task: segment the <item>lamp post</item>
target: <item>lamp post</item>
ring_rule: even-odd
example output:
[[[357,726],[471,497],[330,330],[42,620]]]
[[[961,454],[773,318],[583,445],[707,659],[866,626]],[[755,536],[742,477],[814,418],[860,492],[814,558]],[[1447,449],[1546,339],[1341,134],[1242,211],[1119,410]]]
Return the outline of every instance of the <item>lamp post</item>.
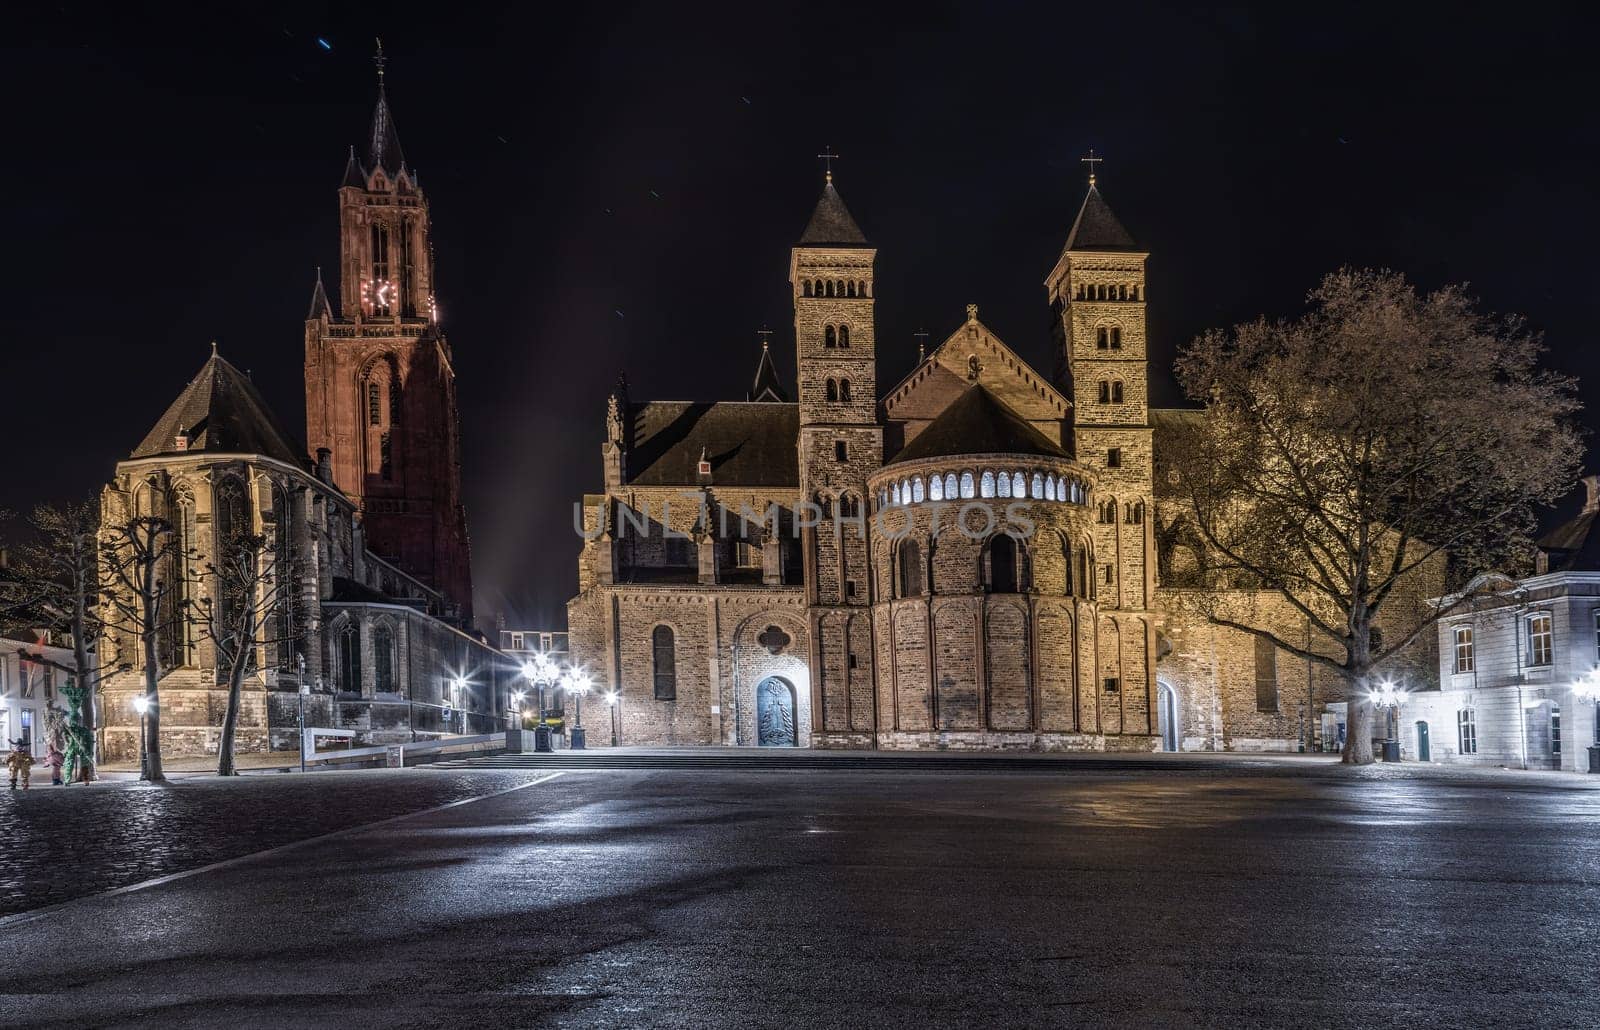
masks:
[[[554,664],[545,652],[535,652],[531,660],[524,663],[522,670],[523,676],[535,688],[537,696],[537,720],[535,730],[535,751],[547,753],[553,751],[552,733],[546,721],[545,702],[545,688],[556,681],[556,672]]]
[[[1595,742],[1587,747],[1589,773],[1600,773],[1600,668],[1597,668],[1575,682],[1572,688],[1574,696],[1577,700],[1588,701],[1594,704],[1596,719]]]
[[[1375,706],[1388,711],[1387,737],[1383,745],[1382,755],[1385,762],[1397,762],[1401,760],[1398,736],[1398,709],[1408,695],[1406,691],[1389,679],[1384,679],[1377,690],[1372,691],[1369,696]]]
[[[585,732],[581,722],[581,699],[591,688],[592,682],[581,668],[569,670],[562,680],[562,687],[575,698],[575,723],[572,731],[570,747],[574,750],[585,750]]]
[[[465,691],[466,683],[464,678],[458,675],[452,681],[453,692],[451,707],[459,709],[461,722],[460,733],[465,736],[466,724],[466,715],[463,696]],[[445,728],[446,732],[450,730],[448,714],[447,714]]]
[[[149,779],[149,768],[146,737],[146,727],[147,715],[151,705],[151,701],[147,694],[141,694],[133,698],[132,704],[140,718],[139,744],[140,768],[140,780]]]
[[[610,709],[611,717],[611,745],[614,749],[619,745],[618,726],[618,708],[619,692],[613,689],[602,696]]]
[[[306,771],[306,758],[305,735],[306,726],[305,717],[305,701],[311,690],[310,684],[302,681],[297,687],[299,738],[298,744],[299,760],[299,771],[303,773]]]

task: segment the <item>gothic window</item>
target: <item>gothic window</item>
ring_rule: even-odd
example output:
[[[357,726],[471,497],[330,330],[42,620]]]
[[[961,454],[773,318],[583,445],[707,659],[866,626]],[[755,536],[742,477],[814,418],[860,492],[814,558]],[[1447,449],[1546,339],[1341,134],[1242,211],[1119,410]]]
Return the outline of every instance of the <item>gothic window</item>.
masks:
[[[802,282],[802,290],[803,296],[808,297],[812,296],[812,282],[808,280]]]
[[[1053,501],[1057,499],[1056,491],[1057,489],[1057,483],[1055,478],[1052,474],[1046,477],[1045,484],[1044,499]]]
[[[652,631],[653,676],[654,698],[659,701],[676,701],[675,644],[674,634],[671,628],[665,625],[659,625]]]
[[[368,410],[369,424],[373,426],[381,425],[381,389],[377,381],[369,381],[367,391]]]
[[[1041,473],[1036,472],[1032,475],[1030,496],[1034,499],[1043,499],[1043,485],[1044,481]]]
[[[923,580],[920,547],[916,539],[907,539],[899,546],[899,597],[912,597],[921,596],[923,592]]]
[[[342,692],[361,693],[361,670],[359,629],[353,619],[345,622],[339,630],[336,638],[335,683],[337,689]]]
[[[1458,711],[1458,745],[1459,753],[1465,755],[1477,754],[1476,738],[1475,710],[1471,708],[1466,708]]]
[[[1012,476],[1011,495],[1016,498],[1022,498],[1026,496],[1024,474],[1020,472],[1016,472]]]
[[[1474,672],[1475,667],[1474,635],[1472,627],[1459,627],[1454,630],[1454,672],[1458,674]]]
[[[838,346],[841,348],[850,348],[850,331],[848,325],[840,325],[838,328]]]
[[[1552,663],[1553,647],[1552,619],[1549,611],[1530,615],[1526,621],[1528,645],[1527,664],[1531,666],[1546,666]]]
[[[974,497],[974,478],[971,472],[962,472],[960,482],[960,497],[963,499],[970,499]]]
[[[374,629],[372,638],[373,643],[375,675],[374,680],[375,692],[392,692],[396,690],[394,675],[396,660],[395,637],[392,629],[386,625],[379,625]]]
[[[892,504],[899,505],[903,502],[899,483],[892,483],[890,487]]]
[[[901,481],[901,493],[903,502],[908,504],[912,502],[912,489],[910,480],[906,479]]]
[[[941,501],[944,499],[943,484],[943,479],[937,474],[930,476],[929,483],[928,496],[931,501]]]
[[[824,345],[828,348],[834,348],[838,346],[837,337],[837,331],[834,325],[829,324],[825,326],[824,335]]]
[[[913,501],[918,503],[923,502],[925,498],[924,483],[923,479],[919,476],[912,478],[912,497]]]
[[[1098,385],[1098,402],[1102,404],[1119,404],[1123,402],[1123,383],[1118,380],[1101,380]]]
[[[850,381],[847,379],[840,379],[838,389],[838,398],[840,402],[848,403],[852,400]]]
[[[389,411],[388,416],[390,425],[397,425],[401,420],[401,391],[398,379],[391,377],[386,383],[389,405]]]
[[[411,297],[411,284],[414,279],[414,259],[411,233],[409,223],[402,222],[398,229],[400,248],[400,274],[398,286],[403,314],[408,317],[414,317],[416,313]]]
[[[285,671],[297,669],[295,658],[298,643],[295,638],[294,615],[293,607],[297,585],[295,581],[291,534],[292,516],[289,497],[282,487],[274,485],[272,489],[273,523],[273,573],[276,596],[276,607],[273,617],[273,631],[278,668]]]
[[[386,430],[381,433],[379,440],[379,473],[382,480],[386,482],[392,480],[392,467],[391,434]]]
[[[855,281],[849,281],[846,285],[846,296],[853,299],[856,295],[856,285]]]
[[[828,378],[825,384],[825,400],[830,403],[839,401],[839,391],[837,383],[834,379]]]
[[[1254,640],[1255,658],[1256,702],[1258,712],[1278,712],[1279,702],[1276,662],[1276,647],[1270,640],[1257,636]]]
[[[982,472],[980,483],[980,496],[984,498],[993,498],[995,495],[995,478],[993,472],[989,471]]]
[[[1131,503],[1125,510],[1125,521],[1129,524],[1142,524],[1144,519],[1144,506],[1142,501]]]
[[[391,312],[391,290],[389,284],[391,273],[389,251],[389,235],[386,227],[380,223],[373,223],[371,229],[372,280],[369,294],[374,315],[388,316]]]
[[[1001,533],[992,538],[989,556],[989,591],[995,593],[1017,593],[1019,588],[1018,565],[1018,551],[1015,539],[1007,533]]]
[[[863,298],[868,296],[868,284],[864,281],[860,281],[858,288],[858,296],[863,297]]]
[[[853,494],[845,493],[840,496],[838,504],[839,518],[856,518],[860,516],[860,499]],[[920,488],[920,479],[916,485]]]
[[[944,476],[943,483],[943,495],[945,500],[956,500],[958,496],[956,476],[952,473],[948,473]],[[1597,630],[1597,634],[1600,634],[1600,630]]]
[[[1011,476],[1003,471],[998,474],[996,481],[996,496],[1003,498],[1009,498],[1011,495]]]

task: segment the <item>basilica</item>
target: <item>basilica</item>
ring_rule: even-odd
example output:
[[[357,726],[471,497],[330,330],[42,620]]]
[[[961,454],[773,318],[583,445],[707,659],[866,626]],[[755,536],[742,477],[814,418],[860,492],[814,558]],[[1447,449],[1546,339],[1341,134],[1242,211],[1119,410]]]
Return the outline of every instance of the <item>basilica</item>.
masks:
[[[618,700],[622,743],[909,749],[1146,750],[1287,750],[1335,746],[1343,716],[1342,685],[1249,636],[1210,625],[1184,599],[1219,585],[1205,575],[1203,547],[1185,519],[1176,471],[1162,464],[1163,443],[1192,423],[1195,411],[1150,409],[1148,399],[1146,253],[1114,214],[1093,177],[1056,262],[1043,278],[1058,365],[1049,375],[1032,368],[968,304],[947,336],[900,383],[878,384],[874,311],[878,251],[847,208],[831,174],[788,258],[798,379],[790,396],[764,347],[744,400],[641,401],[624,382],[607,401],[602,491],[582,498],[578,595],[568,603],[571,652]],[[1292,634],[1297,616],[1265,593],[1244,598],[1258,617]]]

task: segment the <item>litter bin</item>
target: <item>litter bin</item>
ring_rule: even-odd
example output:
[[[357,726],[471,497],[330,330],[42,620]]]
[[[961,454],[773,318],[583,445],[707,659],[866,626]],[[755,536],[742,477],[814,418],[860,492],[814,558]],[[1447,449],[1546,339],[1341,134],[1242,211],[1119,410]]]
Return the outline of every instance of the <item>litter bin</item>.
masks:
[[[552,730],[549,726],[542,723],[536,727],[534,732],[535,752],[546,753],[553,752]]]
[[[1589,762],[1588,773],[1600,773],[1600,744],[1595,744],[1587,748]]]
[[[586,749],[585,736],[585,729],[580,726],[574,726],[571,731],[571,740],[570,747],[574,750],[582,750]]]

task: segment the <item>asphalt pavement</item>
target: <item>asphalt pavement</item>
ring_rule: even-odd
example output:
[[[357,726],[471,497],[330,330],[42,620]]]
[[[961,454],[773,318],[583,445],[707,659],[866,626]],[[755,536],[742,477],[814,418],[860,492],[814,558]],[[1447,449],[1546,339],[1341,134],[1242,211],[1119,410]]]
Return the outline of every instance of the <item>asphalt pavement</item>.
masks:
[[[743,1026],[1593,1026],[1600,1022],[1600,968],[1591,956],[1600,900],[1600,792],[1578,776],[1293,766],[1271,769],[1217,764],[1205,771],[952,772],[779,770],[405,771],[266,778],[308,809],[345,787],[415,798],[429,780],[498,777],[468,800],[194,871],[151,885],[0,919],[0,1023],[10,1026]]]

